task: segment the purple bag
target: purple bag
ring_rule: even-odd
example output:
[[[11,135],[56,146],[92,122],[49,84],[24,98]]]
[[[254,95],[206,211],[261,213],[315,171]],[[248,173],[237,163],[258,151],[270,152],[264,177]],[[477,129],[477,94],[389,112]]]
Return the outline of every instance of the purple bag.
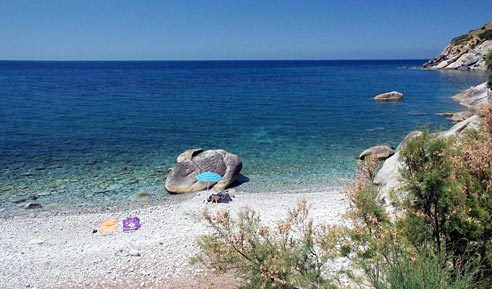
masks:
[[[139,229],[141,225],[140,223],[140,219],[137,217],[129,217],[123,220],[123,232],[131,232],[135,231]]]

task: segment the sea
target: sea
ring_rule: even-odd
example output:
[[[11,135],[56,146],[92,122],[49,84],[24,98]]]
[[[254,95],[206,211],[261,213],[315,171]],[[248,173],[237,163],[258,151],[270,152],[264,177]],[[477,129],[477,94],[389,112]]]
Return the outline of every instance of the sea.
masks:
[[[301,192],[344,187],[352,181],[356,172],[356,157],[367,147],[385,144],[396,147],[406,134],[415,129],[439,130],[449,128],[453,123],[435,113],[465,110],[451,96],[486,79],[485,72],[435,71],[417,69],[426,60],[358,60],[354,61],[62,61],[0,61],[0,213],[9,215],[31,211],[23,208],[26,201],[39,202],[43,207],[35,210],[59,211],[106,207],[156,205],[181,198],[167,192],[163,186],[169,169],[173,167],[179,154],[191,148],[223,149],[240,157],[244,166],[235,188],[242,193]],[[374,95],[394,90],[403,92],[404,101],[391,103],[380,103],[373,100]]]

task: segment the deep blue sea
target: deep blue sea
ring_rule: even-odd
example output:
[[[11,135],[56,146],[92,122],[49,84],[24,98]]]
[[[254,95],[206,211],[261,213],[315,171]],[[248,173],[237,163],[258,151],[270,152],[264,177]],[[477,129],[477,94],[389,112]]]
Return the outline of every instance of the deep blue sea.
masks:
[[[177,156],[189,148],[224,149],[239,156],[243,162],[243,180],[250,179],[237,188],[244,192],[295,191],[345,186],[355,174],[357,154],[372,145],[387,144],[397,146],[407,133],[417,128],[447,128],[453,124],[434,113],[463,110],[450,96],[485,79],[484,72],[428,71],[411,68],[422,64],[426,60],[392,61],[210,61],[66,62],[0,61],[0,210],[11,212],[25,196],[35,195],[46,210],[83,206],[106,206],[136,202],[157,203],[170,198],[163,185],[169,167],[173,167]],[[396,103],[379,103],[372,100],[375,95],[392,90],[404,92],[404,101]],[[135,197],[140,193],[147,193],[149,197],[141,199]]]

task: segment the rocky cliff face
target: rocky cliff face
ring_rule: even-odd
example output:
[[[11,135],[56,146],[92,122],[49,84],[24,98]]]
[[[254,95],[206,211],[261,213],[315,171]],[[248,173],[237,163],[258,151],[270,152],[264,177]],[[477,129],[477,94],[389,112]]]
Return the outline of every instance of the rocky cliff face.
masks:
[[[485,60],[486,61],[487,54],[492,52],[492,24],[488,23],[480,28],[471,31],[466,34],[457,37],[452,40],[439,55],[423,65],[424,68],[433,69],[473,70],[486,70]]]

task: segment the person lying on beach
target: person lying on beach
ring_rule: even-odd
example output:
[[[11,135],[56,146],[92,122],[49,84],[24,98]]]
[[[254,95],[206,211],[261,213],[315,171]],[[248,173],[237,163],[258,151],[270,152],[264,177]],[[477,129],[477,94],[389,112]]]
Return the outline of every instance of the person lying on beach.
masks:
[[[226,191],[222,191],[224,192],[216,193],[212,194],[208,197],[207,202],[215,203],[224,202],[228,202],[232,199]]]

